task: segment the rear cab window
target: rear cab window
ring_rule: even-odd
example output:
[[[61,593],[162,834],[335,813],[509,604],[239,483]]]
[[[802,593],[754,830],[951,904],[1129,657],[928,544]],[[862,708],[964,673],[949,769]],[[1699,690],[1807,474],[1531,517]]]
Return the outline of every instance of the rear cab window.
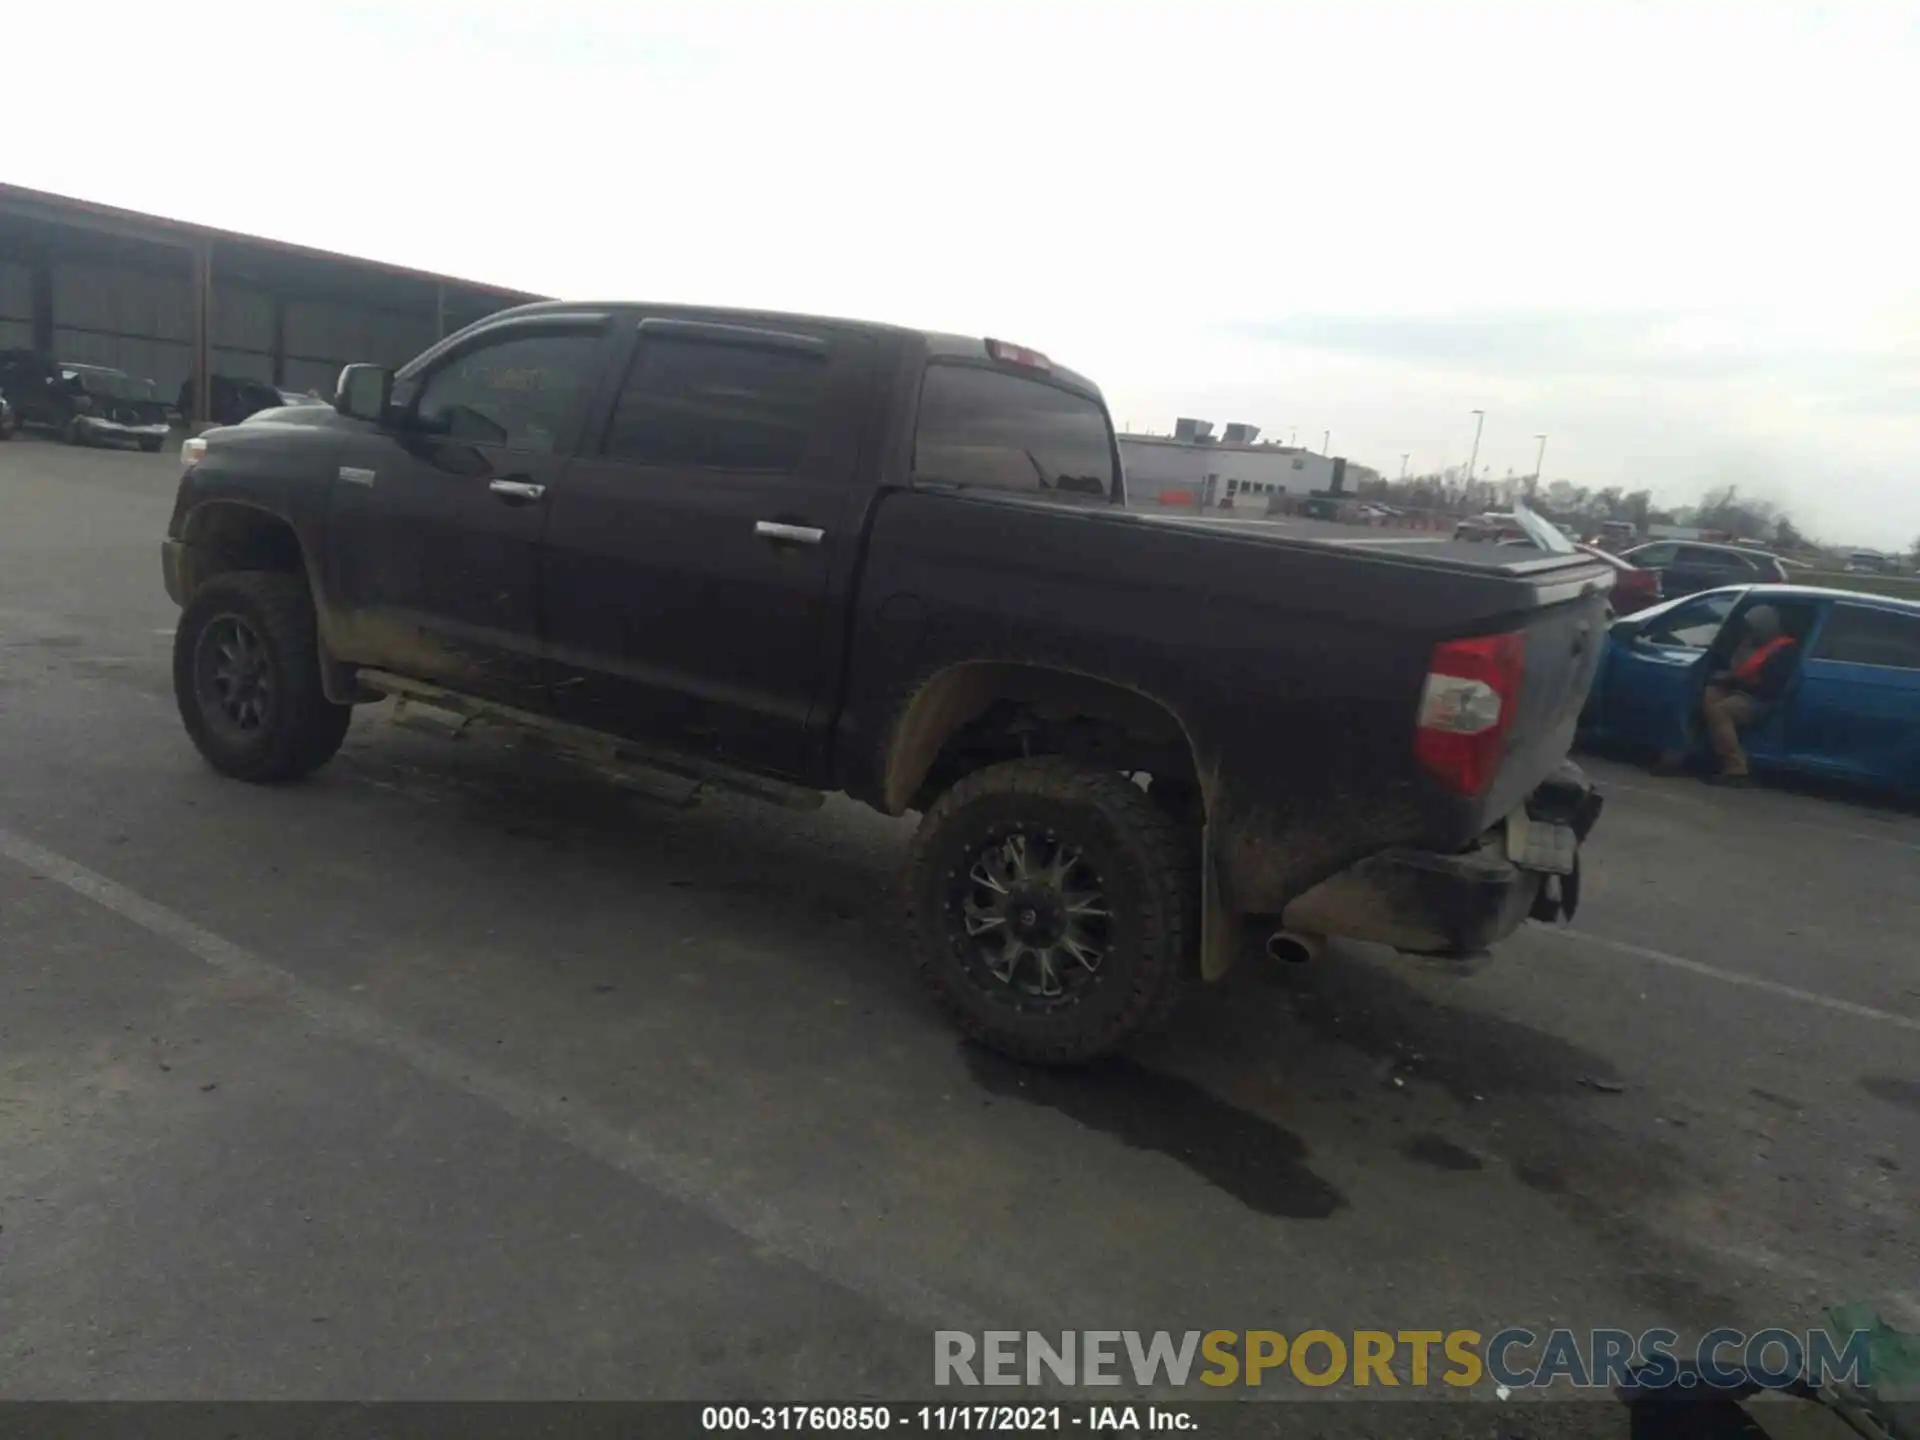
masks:
[[[1110,421],[1099,401],[1046,380],[961,361],[934,360],[927,365],[921,388],[913,460],[914,478],[974,488],[1009,490],[1063,501],[1103,504],[1117,498],[1118,480]]]

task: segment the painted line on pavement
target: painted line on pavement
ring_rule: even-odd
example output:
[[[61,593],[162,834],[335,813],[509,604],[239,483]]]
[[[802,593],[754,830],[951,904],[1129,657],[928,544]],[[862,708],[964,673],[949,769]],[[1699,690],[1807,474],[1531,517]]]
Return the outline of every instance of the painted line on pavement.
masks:
[[[993,1323],[968,1305],[913,1280],[879,1258],[782,1214],[753,1195],[714,1183],[698,1163],[666,1154],[636,1133],[609,1123],[379,1016],[366,1007],[338,998],[116,882],[13,832],[0,827],[0,855],[166,941],[221,973],[264,989],[336,1039],[385,1055],[424,1077],[486,1103],[515,1120],[703,1214],[750,1241],[905,1320],[929,1327],[986,1330]]]
[[[1860,1018],[1920,1032],[1920,1018],[1888,1011],[1708,964],[1641,945],[1600,936],[1587,931],[1540,926],[1532,928],[1531,933],[1546,934],[1602,947],[1735,985],[1756,990]]]
[[[1853,831],[1819,821],[1799,819],[1791,816],[1768,816],[1769,822],[1811,830],[1843,839],[1883,845],[1920,852],[1920,842],[1884,835]],[[1720,815],[1728,813],[1725,808],[1714,804],[1703,795],[1687,794],[1657,787],[1625,784],[1602,777],[1599,782],[1603,792],[1609,789],[1656,798],[1671,803]]]

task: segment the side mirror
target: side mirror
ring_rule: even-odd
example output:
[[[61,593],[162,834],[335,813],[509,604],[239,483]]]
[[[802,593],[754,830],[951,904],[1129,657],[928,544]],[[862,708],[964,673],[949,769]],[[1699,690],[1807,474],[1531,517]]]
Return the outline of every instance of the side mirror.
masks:
[[[365,364],[349,364],[341,371],[334,399],[334,408],[342,415],[378,424],[386,423],[389,417],[394,380],[393,372],[381,366]]]

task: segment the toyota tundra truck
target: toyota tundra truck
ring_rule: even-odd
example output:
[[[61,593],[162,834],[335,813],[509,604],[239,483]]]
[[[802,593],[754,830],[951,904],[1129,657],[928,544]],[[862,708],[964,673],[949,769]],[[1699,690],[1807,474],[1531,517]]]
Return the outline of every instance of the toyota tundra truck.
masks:
[[[190,441],[162,554],[166,590],[180,607],[172,674],[186,733],[216,771],[249,782],[288,782],[336,754],[356,706],[386,700],[534,735],[602,766],[637,766],[807,807],[838,791],[889,815],[919,814],[900,884],[904,947],[939,1006],[971,1038],[1033,1063],[1087,1061],[1170,1015],[1189,984],[1217,980],[1253,936],[1296,958],[1341,935],[1455,963],[1478,957],[1525,921],[1570,916],[1598,795],[1566,757],[1605,633],[1611,572],[1542,525],[1538,549],[1394,542],[1336,525],[1169,515],[1130,507],[1110,414],[1092,382],[1022,345],[844,320],[663,305],[540,302],[492,315],[444,339],[400,369],[346,366],[333,405],[270,411]]]

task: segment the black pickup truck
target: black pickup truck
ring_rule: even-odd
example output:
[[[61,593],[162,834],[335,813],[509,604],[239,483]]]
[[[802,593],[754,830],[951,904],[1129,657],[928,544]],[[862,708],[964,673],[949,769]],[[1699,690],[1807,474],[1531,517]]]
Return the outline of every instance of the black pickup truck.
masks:
[[[1189,980],[1222,974],[1254,920],[1296,958],[1337,934],[1440,957],[1476,957],[1527,918],[1567,915],[1577,898],[1577,853],[1599,799],[1565,757],[1604,635],[1611,571],[1581,554],[1341,541],[1282,524],[1169,518],[1128,509],[1112,423],[1096,386],[1023,346],[862,323],[671,306],[539,303],[494,315],[444,340],[397,372],[349,365],[332,408],[275,411],[191,441],[162,557],[167,591],[184,610],[174,649],[174,683],[186,730],[214,768],[247,781],[283,781],[315,770],[340,747],[353,705],[385,697],[519,728],[597,760],[716,780],[802,806],[839,790],[888,814],[923,813],[902,883],[909,949],[939,1002],[966,1033],[1024,1059],[1066,1063],[1093,1057],[1168,1014]]]

